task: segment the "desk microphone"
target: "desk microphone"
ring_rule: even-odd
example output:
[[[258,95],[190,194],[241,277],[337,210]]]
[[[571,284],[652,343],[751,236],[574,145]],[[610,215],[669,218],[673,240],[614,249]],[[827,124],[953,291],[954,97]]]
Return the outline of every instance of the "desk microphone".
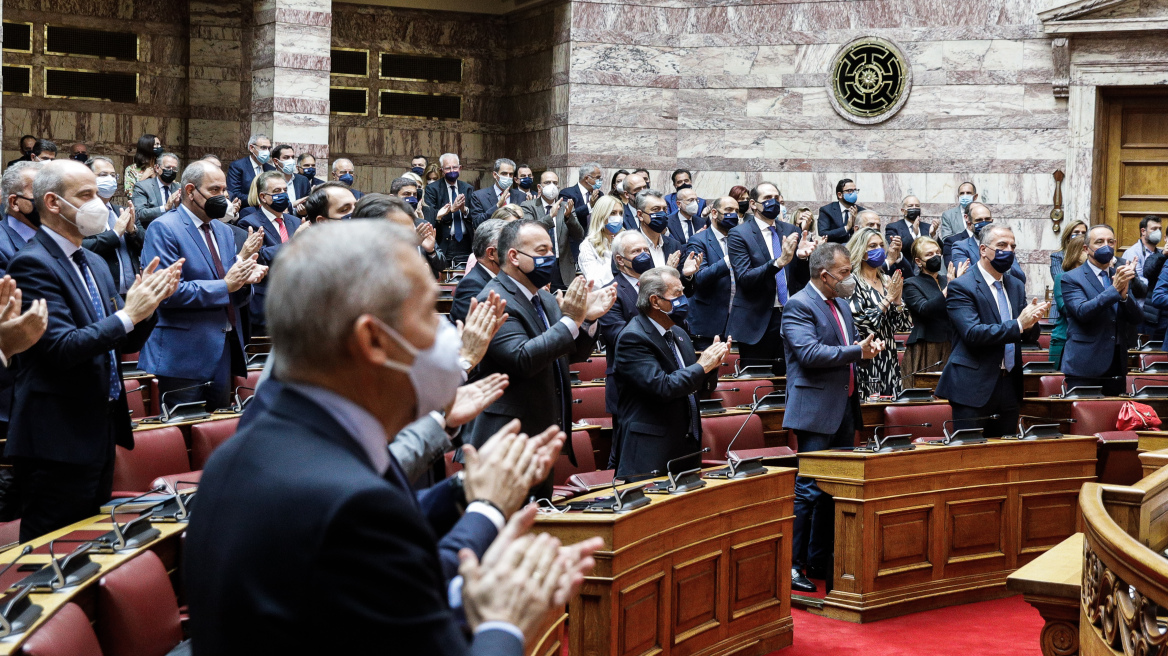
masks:
[[[33,547],[30,545],[26,545],[15,559],[6,565],[4,567],[0,572],[0,578],[14,565],[22,558],[33,551]]]
[[[199,401],[180,403],[170,407],[166,403],[167,396],[176,392],[186,391],[203,388],[208,388],[213,384],[211,380],[206,382],[186,387],[173,389],[161,394],[160,401],[161,414],[160,419],[164,424],[175,416],[175,411],[184,408],[195,408],[195,406],[203,406],[202,410],[192,414],[207,415],[204,401]]]
[[[1020,414],[1018,422],[1018,439],[1023,440],[1029,440],[1055,438],[1062,437],[1060,430],[1059,420],[1055,419],[1055,423],[1031,423],[1029,427],[1025,427],[1022,420],[1025,419],[1050,421],[1053,418],[1030,415],[1024,415]],[[1074,419],[1068,419],[1067,422],[1074,422]]]
[[[945,363],[945,360],[938,360],[938,361],[924,367],[915,371],[901,376],[901,380],[907,379],[920,373],[926,372],[934,367]],[[938,373],[936,372],[930,372],[933,373]]]
[[[1134,398],[1168,398],[1168,378],[1133,377],[1131,387],[1131,396]],[[1152,383],[1157,383],[1154,385],[1146,385],[1137,391],[1135,381],[1140,381]]]
[[[947,427],[959,421],[975,421],[1000,418],[1000,414],[993,414],[984,416],[946,420],[943,424],[944,439],[940,442],[945,445],[955,445],[985,443],[986,439],[983,434],[984,428],[959,429],[950,433]]]
[[[931,427],[933,424],[929,422],[914,424],[888,425],[881,424],[873,427],[874,429],[870,447],[873,452],[877,452],[884,446],[879,437],[880,430],[884,428],[885,434],[885,441],[899,437],[911,437],[911,433],[902,435],[887,436],[887,429],[892,428]],[[907,446],[911,446],[911,440],[909,440]]]
[[[666,470],[668,480],[655,483],[646,487],[645,491],[651,493],[679,493],[700,488],[705,486],[705,481],[701,480],[700,473],[701,468],[700,457],[698,467],[676,472],[674,470],[674,464],[710,452],[710,447],[705,447],[696,452],[684,455],[667,461]]]

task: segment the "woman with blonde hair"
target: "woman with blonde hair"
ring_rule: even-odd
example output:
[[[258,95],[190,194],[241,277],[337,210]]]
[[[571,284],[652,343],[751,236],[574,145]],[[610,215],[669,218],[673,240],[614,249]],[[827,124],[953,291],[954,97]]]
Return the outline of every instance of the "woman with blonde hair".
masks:
[[[970,263],[964,260],[958,269],[951,262],[944,271],[941,243],[925,234],[912,241],[911,255],[919,273],[904,281],[903,298],[912,320],[912,328],[907,340],[901,368],[905,375],[928,371],[939,371],[947,362],[952,351],[953,327],[946,308],[947,287],[950,282],[965,273]],[[910,384],[914,387],[920,387],[914,380]]]
[[[426,185],[435,182],[442,178],[442,172],[438,162],[428,164],[422,177]]]
[[[606,285],[613,280],[611,243],[616,234],[620,232],[623,224],[623,206],[620,199],[609,194],[599,198],[591,208],[591,218],[588,233],[580,248],[578,263],[581,271],[587,280],[595,282],[596,286]]]
[[[1069,243],[1074,237],[1083,236],[1087,233],[1088,229],[1087,223],[1081,219],[1075,219],[1063,228],[1060,238],[1060,250],[1051,254],[1050,265],[1050,269],[1052,280],[1059,278],[1064,271],[1062,266],[1068,252]],[[1074,253],[1079,253],[1082,249],[1081,244],[1078,248],[1074,249]]]
[[[812,208],[805,206],[800,206],[790,215],[790,222],[800,228],[800,230],[807,232],[809,237],[817,237],[817,226],[814,220],[814,214]]]
[[[882,273],[881,268],[886,258],[884,237],[877,229],[865,228],[856,231],[847,245],[852,266],[852,276],[857,282],[856,289],[849,300],[855,327],[855,340],[862,340],[871,335],[884,341],[885,347],[874,359],[856,362],[856,385],[862,400],[874,395],[894,397],[904,390],[897,356],[895,334],[908,331],[912,326],[911,317],[902,300],[903,279],[899,269],[890,277]]]

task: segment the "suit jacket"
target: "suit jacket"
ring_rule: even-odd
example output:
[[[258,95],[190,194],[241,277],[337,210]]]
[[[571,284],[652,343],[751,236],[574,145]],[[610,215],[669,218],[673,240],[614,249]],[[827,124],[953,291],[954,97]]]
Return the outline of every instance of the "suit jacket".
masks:
[[[303,175],[298,173],[293,176],[292,184],[297,198],[298,199],[306,198],[311,192],[314,186],[313,182]]]
[[[142,258],[148,261],[159,256],[161,268],[185,257],[181,280],[175,293],[161,304],[158,313],[158,326],[141,351],[140,367],[157,375],[211,381],[225,341],[229,336],[237,341],[240,355],[244,344],[242,327],[237,320],[237,329],[227,333],[228,311],[238,314],[238,308],[250,299],[250,285],[245,285],[232,294],[228,292],[226,282],[220,278],[215,268],[203,234],[193,217],[181,206],[156,220],[147,231]],[[233,229],[218,220],[211,220],[211,224],[224,272],[236,262],[236,244]],[[246,370],[235,370],[234,375],[246,375]]]
[[[24,247],[26,243],[7,224],[7,217],[0,213],[0,278],[7,273],[10,263],[19,249]],[[15,367],[0,368],[0,422],[8,422],[10,418],[15,380]]]
[[[447,214],[439,223],[437,216],[438,210],[449,202],[447,190],[448,186],[444,178],[425,186],[425,217],[435,227],[437,245],[452,262],[465,261],[471,252],[475,225],[470,218],[470,198],[474,187],[463,181],[458,181],[456,186],[459,194],[465,194],[467,198],[466,208],[463,212]],[[453,233],[453,221],[456,216],[462,218],[464,229],[462,241],[455,241]]]
[[[677,325],[669,329],[676,339],[684,367],[679,367],[673,349],[648,317],[638,313],[628,323],[616,343],[616,378],[622,390],[614,424],[617,432],[614,437],[619,445],[618,477],[666,470],[667,461],[696,451],[701,448],[701,428],[699,420],[697,427],[698,434],[689,437],[692,417],[688,399],[709,388],[711,382],[716,385],[717,369],[707,374],[697,362],[697,356],[688,335]],[[697,456],[687,468],[699,465],[701,456]]]
[[[154,220],[165,212],[165,206],[168,199],[162,197],[158,178],[152,177],[135,183],[131,196],[131,201],[135,208],[135,217],[144,227],[148,227]],[[172,194],[181,188],[180,180],[176,180],[169,185]]]
[[[668,233],[671,237],[684,244],[688,242],[688,239],[681,223],[682,219],[679,211],[675,208],[669,216]],[[690,220],[692,231],[691,236],[709,225],[708,219],[701,216],[701,209],[699,209],[699,213]],[[703,202],[699,200],[699,206],[704,206]]]
[[[35,299],[46,299],[49,314],[46,331],[33,347],[15,358],[16,375],[15,393],[5,455],[9,457],[29,457],[73,464],[105,464],[112,453],[111,433],[116,444],[132,450],[134,444],[124,384],[116,401],[109,402],[111,367],[117,367],[121,353],[138,351],[156,323],[154,317],[138,323],[128,335],[120,318],[114,315],[123,305],[108,269],[98,255],[81,248],[101,299],[104,317],[97,317],[90,295],[69,259],[43,228],[9,263],[8,271],[23,292],[25,310]],[[115,361],[111,362],[110,351],[115,351]]]
[[[569,199],[573,201],[574,212],[580,225],[585,226],[590,226],[590,208],[586,198],[582,195],[578,184],[574,184],[561,190],[558,198]]]
[[[525,217],[538,221],[555,236],[558,255],[557,262],[564,285],[570,284],[577,274],[577,259],[573,252],[578,252],[578,246],[585,238],[585,229],[578,221],[576,212],[566,216],[566,203],[562,204],[555,217],[549,217],[544,206],[542,196],[534,199],[525,201],[521,204]]]
[[[677,193],[673,192],[665,196],[664,199],[667,204],[668,212],[675,213],[678,211],[678,207],[676,199]],[[698,210],[697,217],[701,217],[703,211],[706,205],[706,200],[700,197],[696,199],[699,205]],[[680,241],[681,235],[680,233],[676,236]],[[702,227],[699,224],[699,229]]]
[[[730,306],[728,331],[738,343],[756,344],[762,339],[769,324],[777,292],[775,276],[780,270],[775,267],[763,235],[754,217],[748,214],[747,220],[730,230],[727,240],[727,250],[736,285],[736,290]],[[789,298],[805,285],[810,277],[807,261],[795,258],[785,268]],[[796,225],[776,220],[781,239],[800,232]]]
[[[906,280],[911,276],[916,275],[919,271],[913,261],[912,252],[912,245],[915,240],[906,221],[902,219],[891,223],[885,228],[886,240],[890,244],[893,236],[900,236],[902,244],[902,259],[900,264],[906,264],[908,269],[907,274],[902,268],[902,274]],[[931,226],[930,222],[921,219],[917,222],[922,235],[928,236]],[[886,272],[895,271],[895,267]]]
[[[632,230],[640,230],[641,223],[636,214],[635,210],[631,204],[623,205],[623,229]]]
[[[980,258],[979,240],[975,237],[967,237],[966,239],[958,240],[952,245],[951,260],[955,267],[959,267],[962,262],[969,261],[971,269],[975,266]],[[1016,259],[1008,273],[1019,280],[1025,285],[1027,278]]]
[[[551,328],[544,328],[535,308],[519,288],[520,284],[501,271],[479,294],[478,301],[485,301],[492,290],[507,302],[508,318],[496,334],[478,368],[480,378],[495,373],[508,373],[510,382],[502,397],[486,409],[474,422],[467,441],[478,447],[513,418],[521,419],[521,431],[535,435],[553,425],[567,429],[572,417],[566,410],[571,399],[569,363],[584,361],[590,356],[596,339],[582,327],[574,340],[567,326],[560,322],[561,312],[554,296],[543,289],[537,291]],[[576,462],[569,443],[564,444],[571,460]],[[559,378],[553,364],[559,361]]]
[[[467,206],[473,226],[477,228],[480,224],[489,219],[491,215],[497,208],[499,196],[496,192],[494,183],[487,187],[471,192],[467,200]],[[508,203],[521,204],[527,201],[526,194],[513,186],[507,190],[509,198]]]
[[[817,229],[820,237],[826,237],[828,241],[838,243],[845,243],[850,239],[852,232],[847,229],[840,206],[840,201],[834,201],[819,208],[817,223]],[[856,215],[866,209],[856,204],[851,211],[851,217],[854,228]]]
[[[483,289],[493,278],[490,271],[483,266],[480,262],[476,262],[475,266],[470,269],[458,283],[454,289],[450,315],[451,320],[465,320],[469,310],[471,299],[476,298]]]
[[[262,228],[264,232],[263,245],[260,249],[258,263],[270,267],[281,247],[286,243],[281,241],[278,229],[262,210],[257,210],[245,218],[241,218],[238,223],[240,228],[244,230],[251,227],[254,231]],[[252,325],[265,325],[264,306],[266,299],[266,287],[268,282],[266,278],[259,283],[252,286],[252,292],[249,305],[250,319]],[[290,241],[301,223],[301,219],[292,214],[286,212],[282,215],[286,231]]]
[[[1112,355],[1117,346],[1123,349],[1126,369],[1126,351],[1136,345],[1130,340],[1132,331],[1123,330],[1123,326],[1134,326],[1142,321],[1143,315],[1131,286],[1126,300],[1121,300],[1118,290],[1111,284],[1105,289],[1088,262],[1062,275],[1061,288],[1068,322],[1067,338],[1062,355],[1061,369],[1067,376],[1094,377],[1105,375],[1112,363]],[[1108,270],[1110,276],[1114,276],[1114,267]]]
[[[710,338],[717,336],[726,337],[732,296],[732,272],[728,255],[718,241],[715,227],[696,233],[689,240],[686,251],[701,254],[703,261],[694,277],[694,290],[689,318],[689,328],[694,335]]]
[[[854,364],[862,359],[862,348],[854,343],[856,334],[851,311],[846,299],[832,299],[848,331],[847,341],[840,333],[839,323],[825,301],[811,285],[792,296],[784,309],[781,328],[785,353],[787,406],[802,411],[784,413],[783,428],[831,434],[838,430],[848,406],[849,379]]]
[[[451,485],[440,485],[425,498],[417,499],[391,467],[385,477],[379,475],[356,440],[315,400],[286,387],[269,410],[217,450],[207,464],[200,486],[201,516],[192,519],[183,555],[195,655],[221,655],[267,653],[305,654],[338,651],[360,651],[392,634],[396,654],[522,654],[523,644],[509,634],[498,630],[479,633],[469,646],[447,601],[452,551],[463,545],[479,553],[496,537],[493,524],[474,512],[456,521]]]
[[[963,233],[966,229],[964,211],[959,205],[948,209],[943,212],[941,218],[941,225],[939,226],[938,235],[943,240],[951,235]]]
[[[614,377],[615,349],[619,336],[624,330],[628,322],[638,315],[636,304],[638,296],[638,288],[631,284],[623,273],[616,273],[613,283],[617,285],[617,298],[610,310],[598,320],[601,337],[606,347],[605,411],[612,415],[617,411],[618,403],[617,381]]]
[[[97,253],[106,263],[116,283],[122,275],[118,249],[122,241],[111,228],[95,236],[83,238],[83,247]],[[123,235],[131,268],[135,274],[141,270],[140,256],[144,240],[145,228],[135,214],[135,229],[133,233],[128,232]],[[116,205],[111,205],[113,212],[120,215],[124,208]]]
[[[226,176],[227,189],[232,199],[240,199],[243,207],[249,206],[248,198],[251,185],[256,176],[250,155],[230,163]],[[277,170],[270,164],[263,164],[262,171]]]
[[[938,280],[934,280],[926,271],[905,279],[903,289],[903,300],[912,317],[913,326],[906,344],[913,344],[921,341],[934,343],[951,342],[954,333],[946,307],[946,297],[941,291],[948,283],[945,275],[940,275]]]
[[[966,274],[949,283],[947,290],[946,307],[956,334],[953,351],[938,381],[936,395],[967,406],[980,407],[987,403],[999,378],[1006,344],[1017,344],[1023,341],[1023,335],[1016,320],[1026,302],[1024,283],[1012,276],[1003,276],[1003,283],[1011,309],[1011,317],[1001,318],[993,291],[986,283],[975,262]],[[1021,349],[1016,347],[1011,375],[1015,377],[1015,390],[1020,400],[1023,394]],[[1040,328],[1036,323],[1032,332],[1037,332]]]
[[[955,245],[959,242],[965,240],[968,236],[963,228],[961,232],[945,237],[942,241],[942,251],[944,263],[946,267],[953,262],[952,257],[952,251]]]

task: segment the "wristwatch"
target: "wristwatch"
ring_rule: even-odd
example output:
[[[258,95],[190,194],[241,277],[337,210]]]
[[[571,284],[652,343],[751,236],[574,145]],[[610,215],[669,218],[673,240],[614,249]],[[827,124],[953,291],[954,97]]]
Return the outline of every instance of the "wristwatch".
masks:
[[[458,362],[460,367],[463,371],[468,372],[474,368],[474,364],[472,364],[465,356],[460,356]]]

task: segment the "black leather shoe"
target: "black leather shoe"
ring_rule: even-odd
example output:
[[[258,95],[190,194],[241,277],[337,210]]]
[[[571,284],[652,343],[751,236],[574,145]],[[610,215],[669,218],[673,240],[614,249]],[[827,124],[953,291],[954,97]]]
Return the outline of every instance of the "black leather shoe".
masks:
[[[792,581],[791,586],[793,591],[806,592],[816,592],[818,587],[797,569],[792,569]]]

